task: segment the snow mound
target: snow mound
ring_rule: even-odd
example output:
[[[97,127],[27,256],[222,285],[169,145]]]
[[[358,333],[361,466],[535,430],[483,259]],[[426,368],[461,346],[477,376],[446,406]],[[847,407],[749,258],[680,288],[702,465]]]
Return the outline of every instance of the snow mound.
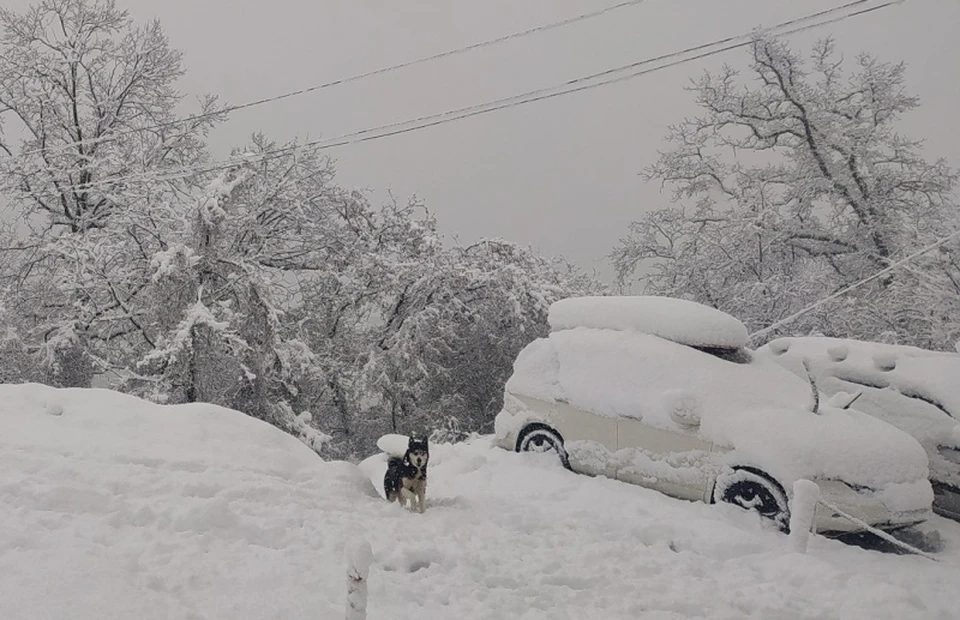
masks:
[[[344,618],[348,570],[370,568],[368,617],[398,620],[541,618],[888,618],[951,618],[960,604],[960,524],[937,519],[944,543],[941,561],[871,552],[815,537],[808,556],[788,555],[783,537],[762,526],[760,518],[736,508],[679,502],[652,491],[608,480],[574,475],[547,458],[533,459],[493,447],[489,437],[430,448],[438,458],[431,465],[426,514],[415,514],[359,491],[381,485],[387,457],[381,452],[364,462],[365,483],[348,463],[324,462],[298,441],[239,413],[205,406],[161,407],[108,392],[25,387],[0,387],[0,617],[11,620],[66,618],[73,620],[192,618],[238,620]],[[63,406],[59,418],[47,413],[49,403]],[[154,450],[148,458],[130,459],[137,450]],[[370,547],[361,549],[348,543],[365,539]]]
[[[170,467],[177,470],[199,472],[211,467],[241,467],[282,475],[295,475],[302,470],[315,470],[323,461],[302,442],[266,423],[233,410],[207,404],[161,406],[113,391],[94,389],[59,389],[33,384],[0,385],[0,415],[4,443],[13,446],[30,446],[69,453],[74,457],[108,459],[126,463]]]
[[[107,390],[58,389],[37,385],[0,385],[0,575],[0,607],[3,618],[72,618],[78,620],[106,618],[198,618],[335,617],[343,614],[344,542],[363,534],[355,530],[356,512],[382,505],[374,485],[356,466],[343,462],[326,462],[298,439],[240,412],[205,404],[161,406]],[[301,576],[307,572],[331,585],[305,604]],[[300,558],[288,553],[295,548],[310,550]],[[324,566],[324,557],[338,558]]]
[[[548,320],[553,332],[581,327],[638,332],[657,336],[675,342],[692,346],[737,349],[746,346],[748,335],[745,325],[730,315],[696,302],[673,298],[656,296],[598,296],[565,299],[554,303],[550,308]]]
[[[377,442],[377,447],[383,452],[392,456],[402,456],[405,454],[409,444],[409,437],[401,434],[388,434],[380,437]]]

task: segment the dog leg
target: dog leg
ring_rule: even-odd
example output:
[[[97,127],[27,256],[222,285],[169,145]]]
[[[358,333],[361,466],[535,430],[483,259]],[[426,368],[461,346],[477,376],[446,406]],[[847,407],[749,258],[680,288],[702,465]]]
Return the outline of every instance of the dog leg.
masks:
[[[402,488],[400,491],[400,502],[403,507],[407,509],[412,511],[414,507],[414,503],[416,496],[410,491],[406,488]]]
[[[426,504],[426,491],[427,489],[425,481],[421,481],[418,485],[416,489],[417,496],[418,500],[418,507],[421,514],[425,512]]]

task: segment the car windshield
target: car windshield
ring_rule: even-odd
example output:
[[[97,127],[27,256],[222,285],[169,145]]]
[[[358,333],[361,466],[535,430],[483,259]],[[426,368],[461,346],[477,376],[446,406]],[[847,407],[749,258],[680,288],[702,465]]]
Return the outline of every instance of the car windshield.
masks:
[[[713,356],[725,361],[740,364],[748,364],[752,362],[753,357],[749,350],[742,348],[730,348],[710,347],[696,346],[695,349]]]
[[[930,395],[925,393],[916,386],[903,385],[899,385],[895,388],[904,397],[921,401],[936,408],[949,417],[956,417],[941,403]],[[872,380],[868,377],[854,373],[838,371],[833,373],[836,378],[856,385],[881,390],[891,387],[888,381]]]

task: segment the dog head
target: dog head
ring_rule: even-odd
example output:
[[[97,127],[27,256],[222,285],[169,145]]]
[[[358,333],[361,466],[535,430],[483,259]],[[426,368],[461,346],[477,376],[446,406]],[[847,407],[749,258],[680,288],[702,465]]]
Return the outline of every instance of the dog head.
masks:
[[[408,447],[406,455],[406,459],[409,463],[418,468],[422,468],[426,466],[429,458],[429,453],[428,440],[425,438],[421,438],[414,436],[410,436],[408,443]]]

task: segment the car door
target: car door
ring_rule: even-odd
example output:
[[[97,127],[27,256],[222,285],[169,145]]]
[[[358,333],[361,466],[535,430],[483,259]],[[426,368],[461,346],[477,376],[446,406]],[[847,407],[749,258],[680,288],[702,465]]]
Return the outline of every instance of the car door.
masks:
[[[565,403],[556,403],[553,415],[557,429],[564,438],[570,465],[574,471],[590,475],[600,475],[616,478],[616,469],[613,457],[617,447],[617,418],[601,415],[580,409]]]
[[[616,477],[621,480],[657,490],[671,496],[691,500],[704,500],[715,470],[714,461],[715,456],[712,443],[700,438],[693,427],[684,430],[678,423],[674,429],[650,426],[637,417],[622,417],[617,420],[617,450]]]
[[[617,418],[597,414],[572,406],[565,402],[547,401],[525,396],[515,395],[531,413],[533,418],[539,420],[556,430],[563,437],[571,468],[578,473],[615,477],[615,470],[612,465],[613,455],[617,448]]]

